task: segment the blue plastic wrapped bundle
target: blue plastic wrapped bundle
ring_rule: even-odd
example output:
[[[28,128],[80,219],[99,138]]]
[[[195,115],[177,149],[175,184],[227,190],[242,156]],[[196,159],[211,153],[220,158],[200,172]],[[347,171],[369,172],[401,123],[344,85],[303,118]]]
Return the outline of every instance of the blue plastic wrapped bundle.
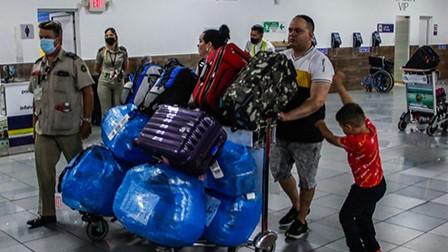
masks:
[[[190,246],[199,239],[203,232],[205,225],[205,197],[203,183],[197,179],[167,165],[157,165],[153,166],[146,164],[134,168],[129,171],[126,176],[116,195],[114,203],[114,211],[115,215],[128,231],[143,237],[155,243],[172,248]]]
[[[206,181],[206,188],[228,196],[239,196],[256,191],[257,169],[256,163],[248,147],[234,143],[230,141],[226,141],[218,156],[217,161],[218,165],[214,164],[207,172]]]
[[[102,139],[104,143],[113,153],[116,157],[122,161],[135,165],[140,165],[152,161],[153,159],[151,154],[134,144],[134,140],[137,138],[149,119],[147,115],[138,111],[138,108],[133,104],[128,104],[126,105],[114,107],[107,111],[101,123],[102,135]]]
[[[206,213],[207,215],[205,232],[203,236],[208,242],[224,246],[235,247],[243,244],[247,242],[259,222],[261,214],[261,195],[253,193],[237,197],[228,197],[214,192],[208,191],[206,197]]]
[[[118,163],[110,150],[103,146],[93,146],[88,148],[83,152],[74,158],[67,166],[61,175],[60,190],[62,194],[62,200],[68,206],[73,209],[103,216],[113,216],[113,203],[115,194],[123,179],[126,172]]]

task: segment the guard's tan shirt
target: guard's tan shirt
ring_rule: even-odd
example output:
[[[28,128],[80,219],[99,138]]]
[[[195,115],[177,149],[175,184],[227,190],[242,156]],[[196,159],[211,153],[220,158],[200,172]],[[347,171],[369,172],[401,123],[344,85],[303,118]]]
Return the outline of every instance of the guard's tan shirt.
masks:
[[[35,128],[37,134],[44,135],[70,135],[78,133],[80,129],[80,119],[83,115],[82,94],[81,89],[94,83],[87,66],[82,59],[72,53],[68,53],[61,49],[55,61],[50,65],[46,57],[38,59],[33,66],[29,87],[29,91],[33,94],[34,98],[35,114],[38,118]]]
[[[99,79],[99,83],[106,85],[113,88],[119,85],[124,85],[123,80],[124,81],[123,77],[124,73],[123,66],[128,60],[128,56],[127,51],[125,47],[119,46],[116,51],[111,50],[106,47],[103,47],[98,50],[96,58],[96,64],[101,65],[101,73]]]

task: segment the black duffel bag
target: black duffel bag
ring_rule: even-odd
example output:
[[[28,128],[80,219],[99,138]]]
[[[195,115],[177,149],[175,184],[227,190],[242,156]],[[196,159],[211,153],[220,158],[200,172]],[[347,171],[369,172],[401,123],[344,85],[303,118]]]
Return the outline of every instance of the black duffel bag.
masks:
[[[437,67],[440,61],[440,58],[438,54],[429,46],[422,46],[415,52],[404,67],[404,68],[415,69],[433,69]]]

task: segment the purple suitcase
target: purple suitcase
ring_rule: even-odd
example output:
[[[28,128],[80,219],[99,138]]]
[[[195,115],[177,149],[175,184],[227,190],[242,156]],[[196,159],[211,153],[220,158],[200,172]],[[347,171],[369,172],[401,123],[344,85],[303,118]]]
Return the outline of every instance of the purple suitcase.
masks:
[[[156,155],[163,156],[168,159],[171,165],[188,173],[194,175],[200,175],[204,173],[215,160],[216,155],[226,140],[227,134],[220,124],[212,118],[203,112],[198,110],[192,110],[166,105],[162,105],[157,110],[145,126],[136,142],[136,144],[150,151]]]

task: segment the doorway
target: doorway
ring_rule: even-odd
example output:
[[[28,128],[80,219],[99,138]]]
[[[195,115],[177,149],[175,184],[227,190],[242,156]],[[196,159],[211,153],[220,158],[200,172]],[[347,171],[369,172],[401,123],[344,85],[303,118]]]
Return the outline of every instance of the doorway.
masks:
[[[77,27],[78,23],[77,18],[77,11],[68,9],[50,9],[52,10],[44,9],[38,9],[38,22],[40,23],[45,21],[54,20],[60,22],[62,27],[63,33],[63,39],[62,43],[64,50],[68,52],[72,52],[79,55],[80,54],[79,49],[79,44],[77,33],[78,29]]]
[[[406,64],[409,58],[410,48],[409,44],[410,42],[410,16],[396,16],[395,32],[395,40],[394,63],[394,76],[395,82],[402,83],[402,72],[401,68]]]
[[[431,38],[430,33],[431,32],[430,29],[432,22],[432,17],[428,16],[420,16],[419,23],[419,46],[429,45],[431,43],[430,38]]]

